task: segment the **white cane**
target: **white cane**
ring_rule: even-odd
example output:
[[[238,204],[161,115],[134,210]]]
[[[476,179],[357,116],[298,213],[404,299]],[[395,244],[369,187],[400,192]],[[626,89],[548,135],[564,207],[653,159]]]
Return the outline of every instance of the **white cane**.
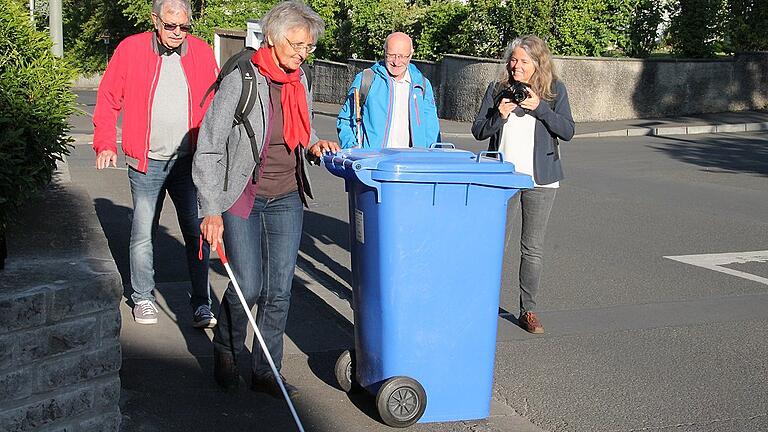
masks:
[[[296,411],[286,390],[279,373],[275,365],[271,355],[261,334],[257,326],[254,318],[238,284],[224,252],[223,246],[221,242],[217,242],[216,252],[217,252],[221,262],[224,266],[246,314],[262,349],[266,355],[267,360],[274,375],[275,380],[278,384],[291,412],[299,431],[304,432],[303,427]]]

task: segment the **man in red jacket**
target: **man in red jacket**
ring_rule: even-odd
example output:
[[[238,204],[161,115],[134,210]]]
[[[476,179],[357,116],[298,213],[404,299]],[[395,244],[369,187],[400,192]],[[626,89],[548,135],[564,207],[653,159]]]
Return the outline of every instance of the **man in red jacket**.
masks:
[[[189,35],[191,10],[188,0],[154,0],[152,16],[156,31],[132,35],[120,43],[108,65],[99,87],[94,115],[94,149],[96,153],[96,168],[100,170],[117,164],[116,119],[122,110],[122,149],[125,154],[133,202],[133,215],[130,243],[130,270],[134,319],[141,324],[156,324],[158,312],[154,296],[153,239],[165,195],[169,194],[175,206],[185,243],[188,268],[192,285],[191,300],[194,327],[212,327],[217,323],[210,309],[210,287],[208,279],[208,246],[204,247],[202,260],[198,259],[200,224],[197,212],[196,190],[191,177],[191,167],[199,126],[212,97],[203,100],[204,94],[217,77],[218,70],[212,50],[204,41]]]

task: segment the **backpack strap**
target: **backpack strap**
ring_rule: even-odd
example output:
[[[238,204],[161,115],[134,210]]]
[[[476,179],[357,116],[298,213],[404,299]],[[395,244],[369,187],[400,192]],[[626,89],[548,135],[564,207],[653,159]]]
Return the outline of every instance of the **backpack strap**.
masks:
[[[253,48],[248,47],[230,57],[223,65],[216,79],[206,91],[200,103],[201,109],[210,93],[218,90],[223,79],[237,67],[240,60],[245,57],[250,58],[255,51]]]
[[[304,75],[307,81],[307,92],[310,92],[312,88],[313,80],[313,66],[309,65],[306,63],[302,63],[300,67],[304,73]]]
[[[235,111],[233,122],[233,127],[242,124],[250,141],[254,160],[256,164],[256,170],[260,164],[260,160],[258,156],[258,145],[254,130],[249,119],[249,116],[259,96],[253,67],[251,65],[251,56],[243,56],[238,59],[237,65],[241,78],[241,93]],[[224,190],[227,191],[228,181],[228,170],[226,171],[224,183]],[[229,150],[227,145],[226,154],[226,161],[228,167],[229,165]]]
[[[255,91],[255,78],[251,64],[250,58],[245,57],[238,60],[237,67],[240,73],[242,86],[241,87],[241,93],[234,113],[233,126],[248,123],[248,115],[252,109],[258,96],[258,91]]]

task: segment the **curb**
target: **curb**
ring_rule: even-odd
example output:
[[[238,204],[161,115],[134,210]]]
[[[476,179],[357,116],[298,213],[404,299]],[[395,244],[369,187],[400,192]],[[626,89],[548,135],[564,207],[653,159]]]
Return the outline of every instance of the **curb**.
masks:
[[[660,136],[679,135],[702,134],[723,133],[746,132],[763,131],[768,130],[768,122],[758,122],[756,123],[724,124],[709,124],[690,126],[675,126],[652,128],[631,128],[573,135],[576,138],[624,137],[641,136]]]

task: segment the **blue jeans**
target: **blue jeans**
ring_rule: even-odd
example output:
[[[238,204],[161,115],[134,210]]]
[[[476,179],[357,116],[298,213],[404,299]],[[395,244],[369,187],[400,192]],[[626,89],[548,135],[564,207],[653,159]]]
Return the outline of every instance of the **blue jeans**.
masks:
[[[156,301],[152,292],[155,287],[154,276],[153,244],[166,192],[169,194],[175,206],[185,245],[187,262],[192,289],[190,302],[194,311],[200,305],[210,305],[210,288],[208,276],[209,254],[209,246],[204,244],[202,261],[198,259],[200,228],[201,219],[197,215],[197,197],[191,174],[192,155],[175,160],[162,161],[149,159],[147,172],[144,174],[132,168],[128,171],[133,203],[133,214],[130,241],[130,275],[133,292],[131,296],[134,303],[145,300]]]
[[[543,264],[542,260],[544,240],[548,221],[557,190],[556,188],[547,188],[537,187],[533,189],[522,190],[512,198],[515,212],[519,207],[522,211],[522,223],[521,230],[519,280],[520,290],[520,315],[529,311],[533,312],[536,308],[535,298],[539,290]]]
[[[236,280],[250,309],[257,305],[256,322],[276,366],[280,370],[283,353],[283,338],[289,309],[293,276],[302,233],[303,217],[303,206],[297,191],[275,198],[257,197],[247,220],[226,212],[223,214],[225,251]],[[219,352],[230,352],[236,356],[241,350],[245,342],[248,323],[248,319],[231,281],[223,297],[217,326],[214,332],[214,349]],[[252,350],[252,368],[255,375],[272,374],[269,365],[257,339],[254,338]]]

